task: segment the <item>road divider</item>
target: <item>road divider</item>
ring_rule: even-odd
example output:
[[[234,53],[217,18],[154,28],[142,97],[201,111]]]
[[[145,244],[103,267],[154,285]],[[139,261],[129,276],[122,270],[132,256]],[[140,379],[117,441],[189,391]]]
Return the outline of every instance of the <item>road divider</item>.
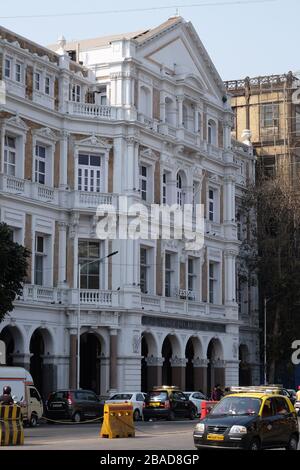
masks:
[[[13,405],[0,405],[0,446],[15,446],[24,444],[24,431],[23,427],[21,411],[21,407],[15,404]]]
[[[133,408],[132,404],[125,403],[121,403],[115,404],[110,403],[104,405],[104,417],[103,422],[100,433],[100,438],[110,438],[108,439],[135,437],[135,428],[133,418]]]

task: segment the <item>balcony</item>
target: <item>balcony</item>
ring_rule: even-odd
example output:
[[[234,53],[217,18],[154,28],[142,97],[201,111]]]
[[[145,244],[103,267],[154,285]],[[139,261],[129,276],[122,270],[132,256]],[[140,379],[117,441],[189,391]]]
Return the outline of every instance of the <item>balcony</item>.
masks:
[[[94,290],[80,289],[80,302],[81,306],[88,306],[89,308],[96,309],[100,307],[115,307],[119,306],[119,292],[108,290]],[[68,303],[71,305],[78,305],[78,289],[70,289],[68,292],[69,296]]]
[[[226,316],[226,311],[225,306],[217,305],[212,305],[208,303],[195,300],[184,300],[177,297],[163,297],[159,296],[142,294],[141,299],[142,308],[147,312],[155,312],[163,314],[180,315],[189,316],[197,318],[214,319],[224,319]]]
[[[146,128],[154,132],[158,132],[158,129],[159,123],[157,120],[153,119],[150,118],[141,113],[138,113],[137,115],[137,119],[140,123],[144,124]]]
[[[108,207],[113,206],[117,209],[117,195],[110,193],[85,192],[83,191],[74,191],[69,194],[69,208],[76,209],[91,209],[96,210],[99,205]]]
[[[54,188],[49,187],[27,180],[22,179],[17,177],[1,174],[0,177],[0,190],[4,192],[27,198],[49,203],[58,204],[58,190]]]
[[[40,302],[38,303],[57,304],[66,304],[66,290],[56,288],[25,284],[24,286],[22,296],[18,297],[16,301],[22,301],[31,303]]]
[[[67,113],[76,116],[96,118],[108,120],[114,120],[123,119],[123,108],[117,107],[102,105],[86,103],[80,103],[69,101],[67,104]]]

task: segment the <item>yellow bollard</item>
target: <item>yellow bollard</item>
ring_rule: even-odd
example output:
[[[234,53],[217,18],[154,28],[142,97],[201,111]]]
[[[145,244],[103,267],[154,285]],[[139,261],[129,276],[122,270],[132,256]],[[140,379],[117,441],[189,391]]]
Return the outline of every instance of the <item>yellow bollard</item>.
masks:
[[[135,437],[135,429],[133,419],[133,408],[132,404],[122,403],[116,404],[104,404],[104,417],[103,422],[100,433],[100,437],[105,438],[113,439],[114,438],[122,438]]]
[[[17,405],[0,405],[0,446],[9,446],[24,445],[24,433],[22,419],[21,411],[21,407]]]

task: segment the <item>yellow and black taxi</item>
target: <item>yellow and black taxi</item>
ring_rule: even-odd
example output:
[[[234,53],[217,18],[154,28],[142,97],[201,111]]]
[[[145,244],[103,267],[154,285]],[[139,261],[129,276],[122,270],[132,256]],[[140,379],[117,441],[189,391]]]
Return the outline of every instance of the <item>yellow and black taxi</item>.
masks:
[[[193,434],[195,447],[199,450],[207,448],[220,449],[233,449],[256,450],[274,448],[284,448],[288,450],[297,450],[299,438],[298,419],[294,408],[289,398],[267,390],[251,390],[238,393],[231,393],[225,396],[212,410],[209,415],[197,424]]]
[[[195,404],[189,400],[187,396],[176,386],[157,386],[146,395],[143,413],[144,421],[148,421],[151,419],[165,419],[171,421],[177,418],[188,418],[192,420],[197,416],[197,408]]]

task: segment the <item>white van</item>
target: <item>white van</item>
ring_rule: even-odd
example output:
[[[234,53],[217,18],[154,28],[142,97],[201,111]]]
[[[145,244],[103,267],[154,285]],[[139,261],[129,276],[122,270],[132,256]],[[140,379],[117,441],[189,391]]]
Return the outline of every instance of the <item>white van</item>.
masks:
[[[43,416],[43,403],[40,395],[34,385],[32,377],[26,369],[19,367],[12,367],[0,366],[0,396],[4,386],[11,386],[11,394],[15,401],[21,405],[23,420],[33,427],[37,425],[38,420]]]

